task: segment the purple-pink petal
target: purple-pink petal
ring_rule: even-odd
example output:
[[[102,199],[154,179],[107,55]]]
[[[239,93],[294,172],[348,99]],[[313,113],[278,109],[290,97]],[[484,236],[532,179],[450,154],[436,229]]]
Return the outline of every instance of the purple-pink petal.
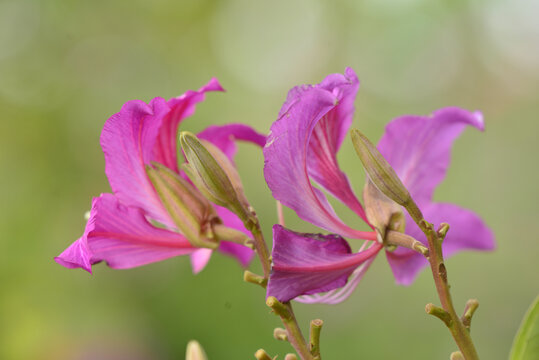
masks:
[[[100,141],[105,155],[105,170],[114,194],[123,204],[143,209],[153,219],[168,225],[173,223],[162,204],[145,172],[145,164],[149,164],[153,159],[153,150],[161,125],[163,116],[170,111],[164,99],[156,98],[148,104],[138,100],[129,101],[122,107],[121,111],[108,119],[105,124],[102,132]]]
[[[65,250],[58,256],[54,258],[57,263],[67,268],[73,269],[78,268],[82,268],[92,274],[91,264],[92,266],[91,258],[91,254],[88,248],[86,240],[86,232],[92,228],[92,225],[88,224],[85,231],[85,234],[80,238],[74,242]]]
[[[193,274],[197,274],[203,270],[209,261],[211,257],[213,250],[211,249],[205,248],[201,248],[193,252],[190,256],[191,263]]]
[[[432,195],[435,188],[444,178],[450,162],[450,152],[453,142],[461,133],[468,124],[480,130],[485,129],[481,112],[471,112],[459,108],[451,107],[435,111],[431,116],[402,116],[395,119],[386,126],[386,130],[378,145],[378,149],[394,169],[415,200],[420,206],[431,201]]]
[[[382,247],[378,243],[364,251],[353,254],[347,242],[341,237],[337,235],[306,234],[298,233],[288,230],[279,225],[273,225],[274,242],[272,254],[273,264],[268,285],[267,296],[274,296],[283,303],[298,296],[329,291],[344,286],[348,278],[356,268],[375,256]]]
[[[157,228],[150,224],[146,218],[145,213],[139,208],[122,205],[113,194],[102,194],[99,198],[94,198],[90,218],[87,224],[84,235],[55,259],[61,265],[71,268],[81,267],[90,272],[90,265],[104,260],[112,268],[122,269],[135,267],[163,260],[174,256],[192,253],[196,250],[182,235],[168,230]]]
[[[179,97],[173,98],[166,102],[171,110],[164,116],[160,130],[153,151],[153,156],[152,160],[158,162],[178,173],[177,148],[177,139],[178,129],[180,122],[194,113],[196,105],[205,100],[205,92],[216,91],[224,91],[216,78],[212,78],[208,83],[197,91],[188,91]]]
[[[479,216],[470,210],[464,209],[452,204],[440,203],[433,203],[425,206],[421,209],[425,218],[436,226],[444,221],[450,225],[450,229],[442,245],[444,257],[446,258],[460,251],[467,250],[474,250],[487,251],[495,249],[494,235]],[[403,248],[399,248],[393,252],[387,252],[388,261],[398,284],[407,285],[411,284],[415,279],[420,271],[428,264],[427,260],[421,255],[411,250]],[[408,216],[406,224],[406,233],[427,245],[427,240],[425,236],[416,224]]]
[[[129,101],[122,108],[120,112],[114,115],[106,121],[101,136],[101,145],[104,151],[106,164],[105,171],[113,191],[123,204],[141,208],[153,219],[170,226],[174,225],[164,208],[145,172],[145,165],[155,160],[178,173],[177,154],[177,143],[176,139],[179,123],[194,112],[196,104],[204,100],[205,92],[223,90],[215,78],[198,91],[189,91],[179,97],[166,101],[161,98],[155,98],[148,104],[138,100]]]
[[[347,299],[357,287],[370,266],[377,257],[373,256],[355,269],[349,277],[346,284],[342,287],[327,292],[300,296],[295,299],[296,301],[304,303],[316,303],[337,304]],[[371,246],[377,246],[375,242],[369,242]]]
[[[353,238],[371,238],[372,234],[355,230],[342,222],[334,212],[323,193],[311,185],[311,179],[346,204],[360,216],[365,219],[363,208],[354,194],[346,177],[338,167],[336,154],[352,120],[354,99],[359,85],[357,78],[351,69],[347,69],[345,75],[336,74],[328,76],[320,85],[298,87],[291,90],[277,120],[273,124],[264,149],[265,165],[264,170],[265,178],[275,198],[294,210],[303,219],[329,231]]]
[[[251,127],[247,125],[236,123],[233,124],[209,126],[201,132],[197,134],[198,138],[206,140],[210,142],[217,147],[218,147],[232,162],[237,151],[236,140],[239,140],[249,142],[259,146],[263,148],[266,142],[266,136],[258,132]]]
[[[316,123],[310,135],[307,157],[307,167],[310,178],[317,183],[338,199],[347,205],[367,222],[362,206],[353,192],[346,176],[340,169],[338,165],[336,155],[353,121],[354,103],[359,86],[359,81],[352,68],[347,68],[344,76],[340,74],[329,75],[318,86],[336,95],[338,103]]]

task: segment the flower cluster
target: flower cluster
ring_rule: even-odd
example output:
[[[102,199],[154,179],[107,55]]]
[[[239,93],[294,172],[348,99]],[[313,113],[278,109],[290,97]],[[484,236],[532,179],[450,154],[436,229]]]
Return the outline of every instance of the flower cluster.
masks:
[[[320,84],[295,87],[291,90],[267,137],[242,124],[211,126],[195,136],[187,132],[178,135],[180,123],[192,114],[208,91],[224,91],[215,78],[200,89],[169,100],[154,98],[149,104],[136,100],[127,102],[120,111],[106,121],[101,136],[107,176],[113,192],[94,198],[84,234],[54,260],[67,268],[82,268],[91,273],[93,264],[104,261],[112,268],[131,268],[181,255],[189,255],[194,274],[204,269],[214,249],[232,256],[246,267],[256,251],[264,272],[264,277],[245,271],[244,280],[266,287],[267,305],[280,317],[286,329],[276,329],[276,338],[289,340],[302,359],[320,359],[319,338],[322,320],[311,321],[311,340],[307,345],[294,315],[290,301],[336,303],[343,301],[352,293],[375,258],[383,249],[398,284],[409,285],[429,262],[443,309],[430,304],[426,311],[441,318],[450,329],[463,357],[475,359],[477,355],[469,334],[469,325],[478,301],[470,299],[462,319],[457,316],[451,300],[444,258],[462,250],[490,250],[494,248],[494,235],[475,213],[452,204],[432,201],[434,190],[447,174],[452,144],[467,126],[484,129],[482,114],[457,108],[443,108],[428,116],[401,116],[390,122],[377,147],[357,130],[352,130],[352,140],[367,174],[361,202],[337,160],[337,154],[353,121],[355,100],[360,81],[349,67],[344,74],[330,74]],[[275,199],[295,211],[300,218],[328,232],[324,234],[298,233],[279,224],[273,225],[273,250],[270,257],[257,214],[246,199],[234,162],[237,139],[263,147],[265,179]],[[331,206],[327,194],[341,202],[358,216],[355,224],[343,223]],[[346,239],[364,241],[355,253]],[[427,220],[438,224],[444,222],[451,224],[451,232],[445,223],[437,232]],[[259,359],[272,359],[261,349],[254,355]],[[356,223],[364,223],[367,230],[357,228]]]
[[[102,194],[93,200],[89,219],[83,235],[54,260],[68,268],[82,268],[91,273],[91,265],[104,260],[111,268],[121,269],[135,267],[162,260],[179,255],[190,255],[193,270],[196,274],[205,267],[215,247],[221,252],[236,257],[243,266],[247,266],[254,252],[248,247],[227,240],[212,244],[216,229],[221,224],[228,230],[234,229],[248,234],[239,218],[226,208],[211,204],[187,178],[178,161],[178,127],[183,120],[193,114],[196,104],[203,101],[208,91],[224,91],[216,79],[212,80],[198,91],[189,91],[178,97],[166,101],[161,98],[155,98],[148,104],[138,100],[128,101],[118,113],[109,118],[104,125],[100,140],[105,156],[105,169],[113,194]],[[265,143],[265,136],[242,124],[230,124],[223,126],[212,126],[199,133],[198,137],[212,144],[232,161],[236,151],[235,140],[244,140],[262,147]]]
[[[297,233],[276,224],[273,229],[273,264],[267,294],[285,302],[297,297],[299,301],[337,303],[349,296],[384,245],[387,234],[403,233],[426,244],[426,238],[418,227],[400,207],[387,198],[368,180],[363,193],[364,207],[355,194],[347,177],[338,166],[337,153],[352,123],[359,82],[353,70],[349,68],[343,74],[331,74],[318,85],[296,87],[291,90],[267,139],[246,125],[236,124],[209,127],[197,135],[233,160],[236,150],[234,140],[244,140],[262,146],[265,159],[264,176],[275,199],[294,210],[299,217],[331,233],[327,235]],[[112,268],[130,268],[180,255],[190,255],[194,273],[202,271],[216,246],[207,246],[215,236],[212,232],[219,224],[248,234],[241,220],[227,208],[210,203],[188,179],[178,161],[177,135],[180,122],[192,114],[197,103],[203,101],[206,92],[223,90],[215,78],[205,86],[169,100],[155,98],[149,104],[136,100],[127,102],[119,112],[106,121],[101,137],[101,145],[105,155],[106,173],[114,194],[103,194],[93,200],[89,220],[83,235],[54,260],[70,269],[80,267],[90,272],[92,265],[103,260]],[[465,249],[488,250],[494,247],[493,235],[477,215],[456,205],[432,202],[433,190],[443,179],[449,165],[451,145],[468,124],[483,131],[484,125],[481,113],[446,107],[428,116],[403,116],[389,122],[377,148],[393,168],[427,218],[435,222],[448,221],[453,227],[443,246],[446,257]],[[427,262],[421,254],[405,247],[386,248],[386,256],[398,284],[410,284]],[[373,230],[363,231],[344,223],[337,215],[321,188],[349,208]],[[220,241],[218,251],[234,256],[246,267],[252,257],[252,249],[233,242]],[[358,252],[354,253],[345,238],[366,240]]]
[[[264,172],[267,183],[275,198],[296,212],[298,217],[334,234],[330,235],[296,233],[279,225],[274,225],[273,268],[268,287],[268,296],[275,296],[281,301],[288,301],[298,296],[327,292],[316,296],[298,298],[300,301],[334,303],[344,300],[352,291],[384,245],[379,235],[391,231],[405,234],[426,244],[427,240],[419,228],[402,209],[383,195],[368,181],[363,193],[365,209],[357,198],[345,174],[341,171],[337,162],[337,153],[352,122],[355,98],[359,87],[359,82],[353,70],[348,68],[344,75],[338,74],[329,75],[319,85],[295,87],[290,91],[277,120],[273,125],[264,150],[265,164]],[[493,235],[478,216],[470,211],[451,204],[432,202],[433,190],[444,178],[449,165],[451,145],[468,124],[483,131],[484,124],[481,113],[455,108],[444,108],[428,116],[403,116],[389,122],[377,148],[393,168],[427,219],[437,223],[444,221],[451,224],[451,230],[443,244],[444,255],[449,256],[464,249],[487,250],[494,248]],[[428,264],[423,255],[405,247],[385,251],[397,283],[407,285],[413,282],[419,271]],[[320,187],[352,210],[375,231],[360,231],[344,223],[336,214]],[[353,253],[343,237],[366,240],[359,252]],[[385,217],[376,216],[381,211],[387,213]]]

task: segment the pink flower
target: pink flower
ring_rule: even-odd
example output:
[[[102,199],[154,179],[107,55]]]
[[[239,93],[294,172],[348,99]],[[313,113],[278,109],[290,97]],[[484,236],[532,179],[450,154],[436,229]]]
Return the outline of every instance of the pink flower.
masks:
[[[344,75],[332,73],[319,85],[295,87],[290,91],[277,120],[272,126],[264,149],[265,165],[265,178],[275,198],[292,209],[303,219],[337,235],[323,235],[294,233],[279,226],[274,226],[273,267],[268,286],[268,296],[275,296],[281,301],[287,301],[298,296],[324,292],[328,293],[297,299],[301,301],[336,303],[348,297],[383,246],[377,242],[375,231],[360,231],[339,219],[322,191],[312,185],[313,182],[346,205],[371,227],[363,207],[355,195],[346,176],[340,169],[337,162],[337,152],[352,122],[355,97],[360,84],[353,69],[347,68]],[[443,244],[444,255],[449,256],[464,249],[489,250],[494,248],[493,235],[478,216],[468,210],[449,204],[431,202],[433,191],[445,176],[448,167],[452,143],[469,124],[483,131],[482,114],[455,108],[444,108],[429,116],[402,116],[389,123],[378,147],[409,191],[429,222],[448,222],[452,227]],[[397,283],[408,285],[428,263],[422,255],[408,249],[400,247],[393,252],[385,251]],[[426,238],[413,221],[407,216],[405,233],[426,244]],[[343,237],[368,240],[357,254],[353,254]]]
[[[128,101],[120,111],[106,121],[101,136],[101,145],[105,154],[106,172],[113,194],[103,194],[93,199],[91,213],[83,235],[56,258],[56,262],[68,268],[82,268],[91,273],[91,265],[103,261],[113,268],[121,269],[135,267],[162,260],[179,255],[190,255],[193,269],[196,274],[204,268],[212,253],[211,249],[194,247],[174,223],[172,214],[165,207],[147,174],[147,167],[158,163],[177,176],[186,178],[179,168],[177,156],[177,141],[178,127],[181,121],[193,114],[196,104],[204,100],[206,91],[224,91],[216,79],[212,80],[198,91],[189,91],[182,95],[167,101],[161,98],[155,98],[148,104],[138,100]],[[211,142],[232,159],[236,152],[235,139],[248,141],[263,147],[266,137],[239,123],[222,126],[212,126],[198,134],[199,138]],[[252,250],[239,244],[223,241],[218,245],[221,252],[234,256],[246,267],[253,255]],[[240,220],[225,208],[214,206],[215,212],[226,226],[246,232]]]

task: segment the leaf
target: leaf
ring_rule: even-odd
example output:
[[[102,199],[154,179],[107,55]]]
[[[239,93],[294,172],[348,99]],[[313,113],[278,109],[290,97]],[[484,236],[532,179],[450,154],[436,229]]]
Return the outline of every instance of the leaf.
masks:
[[[510,360],[534,360],[539,359],[539,296],[538,296],[525,315],[514,341],[510,355]]]

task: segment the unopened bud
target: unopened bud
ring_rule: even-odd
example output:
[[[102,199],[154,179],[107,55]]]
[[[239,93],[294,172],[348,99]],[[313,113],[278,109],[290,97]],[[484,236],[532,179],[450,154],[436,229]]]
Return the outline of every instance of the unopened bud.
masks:
[[[168,168],[158,163],[153,163],[152,166],[146,166],[146,172],[163,204],[174,223],[193,246],[200,247],[215,248],[218,246],[218,242],[211,234],[214,223],[220,222],[211,203],[205,198],[186,180]]]
[[[412,199],[408,191],[386,159],[381,154],[376,147],[371,141],[357,129],[353,129],[351,132],[352,141],[356,151],[367,173],[369,178],[376,187],[388,198],[405,207],[416,222],[422,220],[422,214]]]
[[[180,144],[189,163],[183,164],[182,168],[197,187],[208,199],[218,205],[226,207],[237,215],[245,222],[248,217],[248,205],[244,195],[239,176],[233,165],[227,157],[218,148],[207,142],[200,141],[196,136],[188,132],[182,132],[180,135]]]
[[[186,355],[186,360],[207,360],[207,357],[203,349],[199,343],[195,340],[190,340],[187,346]]]
[[[405,205],[410,199],[410,195],[408,191],[404,186],[393,169],[372,143],[358,129],[353,129],[351,132],[352,141],[356,151],[370,179],[377,188],[385,195],[392,200],[401,205]]]

